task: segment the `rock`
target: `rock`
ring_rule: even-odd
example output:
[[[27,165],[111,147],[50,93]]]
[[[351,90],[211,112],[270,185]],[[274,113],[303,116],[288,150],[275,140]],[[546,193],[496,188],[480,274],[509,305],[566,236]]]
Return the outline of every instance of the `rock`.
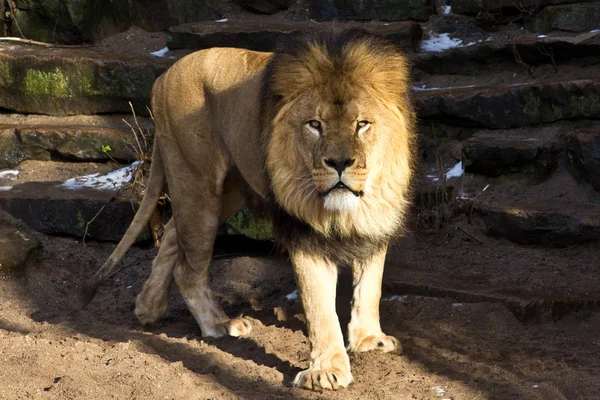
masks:
[[[169,49],[201,49],[213,47],[236,47],[259,51],[273,51],[278,41],[283,37],[298,31],[312,30],[320,26],[320,23],[308,22],[286,21],[269,22],[259,21],[232,21],[224,23],[207,22],[187,24],[169,29],[168,45]],[[399,45],[406,47],[416,47],[422,38],[422,29],[418,23],[410,22],[400,22],[390,23],[386,25],[382,23],[364,23],[350,22],[343,25],[349,28],[357,27],[366,29],[382,35],[388,38]]]
[[[512,0],[452,0],[452,12],[458,14],[474,15],[483,12],[501,12],[504,10],[515,10],[519,11],[528,10],[533,10],[550,5],[559,4],[565,4],[591,2],[596,0]]]
[[[533,130],[516,130],[514,131],[485,131],[477,134],[463,143],[462,158],[464,167],[466,172],[475,173],[491,176],[498,176],[513,173],[523,173],[539,178],[547,177],[557,166],[559,153],[561,149],[560,142],[545,132],[530,132]]]
[[[476,126],[492,128],[511,128],[535,125],[569,119],[600,118],[600,81],[584,79],[572,81],[544,82],[507,86],[481,86],[451,89],[439,89],[418,92],[416,96],[419,117],[448,122],[455,121],[464,126]]]
[[[20,219],[31,228],[40,232],[53,235],[65,235],[83,237],[88,222],[87,237],[95,240],[119,241],[131,222],[135,213],[130,196],[113,191],[92,189],[80,189],[76,190],[59,187],[57,182],[28,182],[13,186],[12,190],[0,191],[0,208],[15,217]],[[141,236],[149,238],[149,230]]]
[[[145,0],[134,0],[130,2],[131,24],[149,31],[163,31],[168,29],[169,27],[192,22],[217,20],[221,18],[221,2],[217,0],[155,0],[151,1]]]
[[[21,275],[23,273],[23,269],[39,255],[41,247],[41,243],[37,240],[27,228],[4,212],[0,211],[0,278],[4,278]]]
[[[545,202],[506,204],[490,204],[480,201],[476,202],[474,210],[484,221],[487,234],[503,237],[513,242],[524,244],[535,244],[553,247],[562,247],[567,245],[600,239],[600,204],[580,203],[571,202],[567,203],[553,199]]]
[[[530,65],[551,64],[553,60],[547,55],[552,53],[555,63],[569,62],[575,58],[581,60],[587,57],[593,62],[594,55],[600,53],[600,32],[589,32],[575,36],[553,36],[545,38],[525,37],[514,40],[495,39],[488,41],[484,41],[465,47],[457,47],[441,52],[433,52],[413,54],[411,58],[415,67],[430,74],[480,74],[483,70],[495,73],[494,67],[502,68],[506,63],[515,64],[515,49],[524,62]]]
[[[250,11],[262,14],[273,14],[278,11],[283,10],[288,8],[292,0],[273,0],[275,1],[267,0],[237,0],[237,3],[243,8]]]
[[[257,217],[250,212],[247,208],[243,208],[225,222],[224,227],[225,228],[224,233],[231,235],[242,235],[254,240],[274,240],[272,225],[270,221]]]
[[[16,166],[24,160],[45,160],[58,159],[78,161],[106,161],[110,159],[129,162],[137,158],[136,151],[134,145],[135,138],[131,132],[109,128],[88,126],[59,126],[55,127],[39,126],[9,126],[0,124],[0,151],[7,155],[0,160],[0,168],[11,168]]]
[[[91,0],[64,0],[59,2],[55,0],[16,0],[16,11],[9,36],[20,36],[16,26],[18,24],[25,38],[54,43],[78,44],[84,42],[94,42],[111,35],[127,30],[130,26],[134,25],[150,31],[161,31],[175,25],[202,20],[212,20],[220,18],[219,3],[215,0],[152,0],[113,1]]]
[[[311,19],[322,21],[335,20],[364,20],[397,21],[413,20],[418,21],[427,21],[433,12],[433,8],[428,0],[374,0],[370,1],[350,0],[316,0],[307,2],[299,1],[292,11],[297,15],[304,15]]]
[[[139,115],[147,115],[152,86],[156,78],[171,65],[172,61],[157,58],[96,51],[83,49],[45,48],[20,45],[0,44],[0,107],[24,113],[34,113],[54,115],[64,115],[131,112],[130,101]]]
[[[568,143],[569,158],[577,175],[591,183],[596,190],[600,190],[600,128],[584,130],[569,133],[567,141]]]
[[[532,27],[534,31],[541,33],[548,33],[553,30],[557,30],[573,32],[587,32],[600,28],[600,1],[593,3],[585,3],[565,5],[549,6],[543,9],[535,18],[532,22]]]

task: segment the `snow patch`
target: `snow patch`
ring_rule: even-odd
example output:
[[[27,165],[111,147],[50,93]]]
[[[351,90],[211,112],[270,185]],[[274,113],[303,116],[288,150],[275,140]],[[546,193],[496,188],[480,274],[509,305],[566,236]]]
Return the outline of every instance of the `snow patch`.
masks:
[[[538,38],[546,38],[549,36],[545,35],[539,35]]]
[[[430,179],[434,182],[435,182],[439,181],[439,177],[438,177],[435,175],[426,175],[426,177]]]
[[[448,180],[452,178],[456,178],[462,176],[464,172],[462,161],[459,161],[456,165],[448,170],[445,175],[445,179]],[[426,175],[426,177],[430,179],[434,182],[438,182],[440,178],[436,175],[429,174],[431,175]]]
[[[396,301],[401,302],[405,301],[408,297],[407,295],[393,295],[388,297],[382,298],[381,302],[382,301],[387,301],[385,302],[391,301]]]
[[[138,166],[141,162],[137,161],[130,165],[105,174],[96,173],[91,175],[81,176],[69,179],[61,184],[59,186],[71,189],[91,188],[101,190],[114,190],[119,189],[122,185],[131,181]]]
[[[156,57],[164,57],[165,55],[169,50],[169,48],[168,47],[164,47],[164,48],[157,51],[151,53],[151,55],[155,56]]]
[[[295,301],[298,300],[298,291],[297,289],[290,293],[291,294],[286,295],[286,299],[291,301]]]
[[[0,172],[0,178],[7,178],[14,179],[19,175],[20,171],[16,170],[8,170]]]
[[[12,190],[13,187],[11,186],[0,186],[0,191],[8,191]]]
[[[425,51],[436,52],[440,52],[449,49],[459,47],[463,41],[459,39],[450,38],[448,33],[443,33],[438,35],[430,32],[430,39],[422,41],[421,45],[421,49]]]
[[[228,22],[228,18],[222,18],[224,19],[215,20],[215,22],[219,23],[223,23]]]
[[[464,172],[462,161],[459,161],[457,164],[446,173],[446,180],[453,178],[462,176]]]
[[[468,88],[472,88],[476,87],[476,85],[472,85],[456,86],[439,88],[437,87],[429,88],[425,85],[420,86],[422,87],[414,87],[413,90],[418,91],[429,91],[444,90],[463,89]]]
[[[594,30],[589,31],[592,33],[600,32],[600,29],[596,29]]]
[[[453,8],[449,5],[445,5],[441,7],[442,9],[442,13],[445,15],[447,15],[451,13],[451,8]]]
[[[452,306],[454,308],[458,308],[462,306],[464,304],[460,303],[453,303]]]

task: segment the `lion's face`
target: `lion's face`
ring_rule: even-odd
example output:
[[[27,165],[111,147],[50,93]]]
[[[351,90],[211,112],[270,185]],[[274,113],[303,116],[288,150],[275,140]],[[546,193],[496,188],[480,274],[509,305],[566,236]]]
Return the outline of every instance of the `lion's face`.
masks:
[[[370,40],[342,48],[340,53],[333,54],[321,45],[310,46],[292,55],[282,55],[273,62],[272,78],[268,81],[272,103],[267,103],[268,118],[265,127],[267,167],[275,200],[289,213],[301,219],[323,234],[351,235],[356,233],[373,237],[393,234],[402,223],[409,201],[408,187],[411,178],[414,115],[409,100],[408,72],[405,59],[398,52],[378,49]]]
[[[365,195],[373,189],[372,181],[377,180],[375,176],[371,177],[372,166],[376,164],[386,142],[385,138],[377,134],[378,126],[379,104],[375,101],[368,99],[368,92],[344,101],[328,98],[327,93],[312,93],[298,103],[291,134],[296,137],[297,150],[301,159],[305,172],[303,181],[299,188],[312,187],[313,191],[311,196],[322,202],[324,209],[334,212],[345,213],[356,211]]]

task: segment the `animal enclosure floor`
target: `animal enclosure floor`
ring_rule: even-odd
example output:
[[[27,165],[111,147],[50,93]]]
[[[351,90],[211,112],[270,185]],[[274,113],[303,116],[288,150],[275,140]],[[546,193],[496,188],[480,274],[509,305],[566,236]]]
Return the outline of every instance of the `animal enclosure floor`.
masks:
[[[24,277],[0,280],[0,399],[370,399],[541,399],[598,399],[600,386],[600,311],[593,303],[577,304],[578,299],[600,298],[599,252],[597,244],[550,250],[519,246],[481,236],[473,226],[465,226],[434,239],[411,235],[392,248],[387,263],[381,314],[384,331],[401,339],[403,354],[366,353],[350,355],[355,382],[348,390],[318,394],[290,387],[290,382],[298,371],[308,365],[309,349],[299,303],[285,298],[295,289],[291,267],[283,256],[222,258],[213,262],[213,284],[227,312],[233,316],[241,313],[254,319],[252,336],[242,339],[204,339],[174,286],[166,319],[146,329],[140,327],[133,312],[135,298],[148,274],[155,250],[132,249],[124,262],[131,265],[105,284],[88,308],[76,314],[68,314],[68,305],[81,280],[89,276],[111,251],[114,245],[90,243],[85,247],[74,239],[41,237],[45,249],[40,264],[27,267]],[[519,314],[496,296],[516,297],[524,302],[541,294],[574,306],[559,313],[543,308],[536,313]],[[341,321],[347,321],[347,289],[342,283],[340,307]],[[417,294],[433,287],[438,291],[425,296]],[[460,229],[480,238],[480,243]],[[447,297],[455,293],[463,299]]]

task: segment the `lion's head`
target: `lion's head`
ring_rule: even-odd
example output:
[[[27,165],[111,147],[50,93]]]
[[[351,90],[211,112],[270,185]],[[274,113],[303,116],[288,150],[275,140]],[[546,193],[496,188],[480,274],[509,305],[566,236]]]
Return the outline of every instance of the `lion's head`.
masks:
[[[277,51],[266,70],[263,103],[264,134],[268,173],[275,198],[282,208],[292,215],[309,224],[317,231],[326,236],[333,234],[344,236],[355,234],[377,237],[392,235],[400,226],[409,201],[409,185],[412,173],[414,130],[414,114],[410,99],[409,73],[407,61],[396,47],[384,40],[362,31],[353,30],[292,40]]]

